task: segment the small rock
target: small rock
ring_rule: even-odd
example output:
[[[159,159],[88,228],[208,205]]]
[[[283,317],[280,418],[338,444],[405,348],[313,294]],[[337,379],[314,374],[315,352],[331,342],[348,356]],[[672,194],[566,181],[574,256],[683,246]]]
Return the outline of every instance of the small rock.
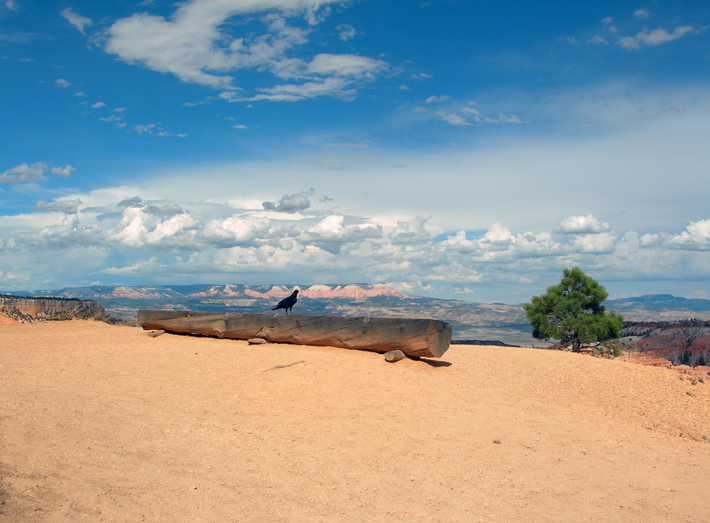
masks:
[[[268,341],[262,338],[252,338],[247,340],[250,345],[264,344]]]
[[[497,444],[501,444],[501,441],[497,439],[492,441],[494,442],[492,443]]]
[[[385,360],[389,362],[396,362],[406,358],[406,355],[400,350],[395,350],[385,353]]]
[[[153,330],[155,331],[151,331],[147,334],[151,337],[157,337],[165,333],[165,331],[163,330]]]

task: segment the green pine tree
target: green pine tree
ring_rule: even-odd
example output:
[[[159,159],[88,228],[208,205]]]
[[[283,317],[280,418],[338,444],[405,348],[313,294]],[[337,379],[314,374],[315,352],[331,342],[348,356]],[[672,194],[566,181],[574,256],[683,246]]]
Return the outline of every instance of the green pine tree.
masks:
[[[602,303],[608,296],[605,288],[578,268],[564,269],[561,283],[548,288],[545,294],[533,297],[530,304],[524,305],[528,319],[533,327],[533,337],[540,339],[555,339],[572,346],[574,352],[579,352],[583,344],[618,338],[623,325],[623,317],[612,312],[608,314]]]

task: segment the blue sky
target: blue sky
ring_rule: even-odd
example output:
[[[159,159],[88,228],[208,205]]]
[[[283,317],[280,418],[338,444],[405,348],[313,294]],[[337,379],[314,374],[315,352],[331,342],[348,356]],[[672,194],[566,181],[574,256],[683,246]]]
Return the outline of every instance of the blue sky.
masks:
[[[387,282],[407,293],[491,302],[521,303],[558,281],[564,267],[577,266],[606,285],[612,297],[657,293],[706,298],[710,292],[710,82],[710,4],[703,2],[612,2],[392,1],[214,0],[115,2],[3,0],[0,9],[0,290],[46,289],[95,284],[302,283]]]

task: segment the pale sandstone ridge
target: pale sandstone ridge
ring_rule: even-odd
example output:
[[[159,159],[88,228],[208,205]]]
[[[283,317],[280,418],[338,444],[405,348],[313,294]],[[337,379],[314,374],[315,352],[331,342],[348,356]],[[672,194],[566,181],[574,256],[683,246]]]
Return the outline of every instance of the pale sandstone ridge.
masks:
[[[353,299],[381,296],[389,296],[404,297],[401,293],[385,284],[381,284],[367,285],[350,284],[343,286],[338,285],[334,289],[327,285],[314,285],[304,290],[300,290],[299,298],[322,299],[342,298]],[[250,289],[245,289],[244,294],[256,298],[283,298],[289,296],[293,290],[283,286],[274,286],[264,294]]]
[[[156,299],[164,296],[159,292],[150,292],[150,289],[139,289],[132,287],[117,287],[112,291],[112,296],[118,298],[143,299]]]
[[[231,297],[240,296],[240,292],[233,290],[232,285],[226,285],[224,286],[214,286],[207,291],[203,292],[193,293],[188,296],[195,297]]]

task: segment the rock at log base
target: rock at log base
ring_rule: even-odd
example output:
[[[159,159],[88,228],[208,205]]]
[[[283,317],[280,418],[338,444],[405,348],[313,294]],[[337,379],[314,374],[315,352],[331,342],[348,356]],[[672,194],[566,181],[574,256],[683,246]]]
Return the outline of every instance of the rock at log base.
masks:
[[[438,320],[291,315],[218,313],[160,310],[139,310],[138,323],[146,330],[163,330],[167,332],[183,334],[197,334],[230,339],[264,338],[270,342],[325,346],[383,352],[399,349],[410,357],[441,357],[449,346],[452,334],[450,324]]]

